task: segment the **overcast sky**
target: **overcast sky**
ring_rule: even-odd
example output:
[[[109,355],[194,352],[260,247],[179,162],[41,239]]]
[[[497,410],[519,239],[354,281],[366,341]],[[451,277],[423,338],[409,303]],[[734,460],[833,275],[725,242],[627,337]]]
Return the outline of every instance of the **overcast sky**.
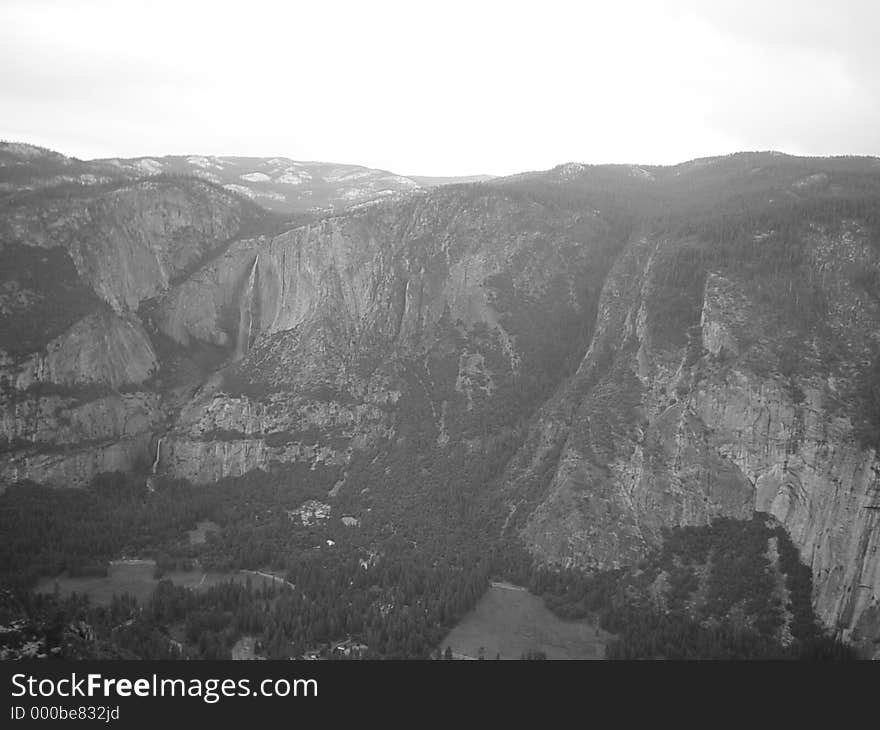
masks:
[[[0,0],[0,138],[31,142],[81,158],[181,154],[277,156],[364,164],[406,174],[442,175],[509,172],[547,168],[564,161],[666,163],[746,149],[776,149],[797,154],[880,154],[880,0],[660,0],[591,2],[446,0],[264,1]]]

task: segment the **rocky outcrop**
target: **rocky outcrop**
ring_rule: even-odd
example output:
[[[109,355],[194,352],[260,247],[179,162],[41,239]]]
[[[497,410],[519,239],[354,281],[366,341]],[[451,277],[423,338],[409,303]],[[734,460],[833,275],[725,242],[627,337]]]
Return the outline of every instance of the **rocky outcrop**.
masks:
[[[239,476],[253,469],[269,470],[274,464],[298,462],[315,466],[319,464],[341,466],[348,464],[353,451],[369,449],[392,434],[391,409],[400,393],[383,391],[369,396],[386,398],[381,402],[340,402],[332,400],[315,400],[285,392],[272,393],[261,400],[218,393],[203,396],[182,411],[172,430],[163,439],[159,466],[163,472],[198,483],[208,483],[227,476]]]
[[[214,254],[249,227],[257,224],[264,215],[256,208],[226,191],[211,184],[189,180],[173,181],[147,181],[114,187],[109,190],[82,188],[71,198],[24,198],[21,204],[11,208],[2,223],[6,241],[45,247],[62,246],[68,251],[82,280],[116,311],[136,310],[141,301],[159,294],[173,282],[195,268],[207,257]]]
[[[238,332],[238,323],[247,304],[242,300],[248,277],[248,272],[254,268],[261,240],[237,242],[219,257],[197,271],[163,296],[153,318],[158,328],[176,342],[188,347],[193,339],[211,343],[223,347],[235,348]]]
[[[91,234],[86,238],[80,235],[72,239],[70,249],[80,274],[98,294],[115,308],[135,309],[142,300],[157,295],[176,279],[238,234],[250,212],[233,197],[213,187],[191,183],[181,186],[148,182],[116,191],[98,200],[81,223]]]
[[[15,482],[27,480],[59,488],[87,486],[98,474],[110,472],[131,472],[143,469],[149,458],[151,433],[142,434],[93,445],[82,445],[63,449],[18,451],[5,459],[0,467],[0,485],[4,486]]]
[[[157,356],[151,343],[139,320],[131,316],[120,317],[110,312],[99,312],[78,321],[63,334],[49,343],[43,352],[36,353],[14,368],[9,376],[16,389],[23,390],[42,384],[74,385],[101,384],[115,388],[130,384],[140,384],[153,375],[158,366]]]
[[[145,465],[152,435],[164,419],[159,395],[149,392],[133,392],[121,393],[97,389],[66,388],[56,393],[40,395],[34,388],[26,392],[7,391],[0,400],[0,442],[3,446],[0,487],[24,479],[59,487],[75,487],[87,485],[96,474],[107,471],[133,471]]]
[[[0,486],[24,479],[60,486],[83,486],[101,471],[131,471],[141,462],[153,431],[164,418],[158,393],[134,390],[153,374],[158,366],[156,354],[140,322],[130,315],[122,317],[108,311],[100,311],[79,321],[47,345],[45,349],[17,362],[8,358],[2,371],[4,387],[0,396],[0,442],[3,446],[4,464],[0,470]]]
[[[813,570],[817,611],[829,625],[849,629],[866,608],[880,601],[880,532],[877,528],[880,509],[878,474],[880,469],[873,450],[860,447],[854,439],[850,419],[830,414],[825,392],[807,386],[803,401],[795,404],[780,383],[745,373],[719,374],[701,385],[693,395],[691,405],[709,430],[712,447],[732,460],[755,488],[755,509],[771,513],[786,527],[806,562]]]
[[[37,445],[67,446],[85,442],[101,442],[147,434],[161,419],[160,400],[158,394],[146,392],[131,392],[126,394],[112,393],[86,401],[74,395],[60,395],[38,396],[31,394],[18,394],[6,399],[0,414],[0,438],[10,443],[16,442]]]

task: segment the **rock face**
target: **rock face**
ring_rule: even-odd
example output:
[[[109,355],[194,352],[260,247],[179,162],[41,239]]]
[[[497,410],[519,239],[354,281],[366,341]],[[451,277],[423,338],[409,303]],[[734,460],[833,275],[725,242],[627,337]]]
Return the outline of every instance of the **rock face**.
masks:
[[[511,510],[528,514],[518,530],[535,555],[556,564],[613,567],[634,563],[658,537],[662,525],[700,525],[719,515],[743,518],[755,510],[772,514],[786,527],[814,575],[816,610],[827,623],[848,632],[863,615],[875,614],[880,596],[879,466],[874,448],[859,440],[853,426],[859,406],[852,386],[875,351],[880,311],[872,291],[864,289],[865,272],[877,272],[880,261],[876,245],[862,225],[852,222],[835,227],[812,225],[802,239],[803,267],[813,273],[810,302],[799,302],[804,310],[821,301],[821,321],[795,313],[798,295],[788,276],[774,278],[772,290],[767,277],[747,278],[735,270],[706,272],[697,296],[678,313],[686,315],[678,332],[669,329],[670,271],[685,241],[642,239],[631,242],[605,283],[596,334],[578,372],[539,413],[523,448],[508,467],[504,490]]]
[[[3,411],[0,423],[0,435],[8,440],[60,446],[85,442],[98,442],[131,437],[151,432],[161,414],[158,394],[143,392],[131,392],[126,394],[112,393],[96,397],[91,400],[83,400],[73,395],[46,395],[26,394],[13,402]]]
[[[150,450],[151,434],[147,432],[130,437],[117,436],[112,440],[93,444],[81,443],[77,446],[60,450],[47,450],[43,449],[27,450],[18,449],[6,460],[0,472],[0,480],[7,484],[26,480],[61,488],[86,486],[99,474],[110,472],[130,472],[142,469],[148,462]]]
[[[106,384],[114,388],[129,384],[140,384],[152,375],[158,366],[157,356],[148,337],[139,320],[130,316],[123,318],[108,312],[97,312],[78,321],[60,336],[49,343],[43,352],[36,353],[20,365],[14,380],[16,390],[25,390],[37,384],[48,383],[61,385]]]
[[[0,471],[0,483],[5,484],[24,479],[60,486],[80,486],[88,483],[96,474],[106,471],[131,471],[143,461],[153,431],[163,419],[159,395],[139,388],[158,366],[155,352],[140,322],[130,316],[124,319],[110,312],[102,311],[78,321],[62,335],[49,343],[45,350],[0,369],[6,387],[0,395],[0,443],[5,445],[5,464]],[[126,388],[128,392],[120,393],[117,388]]]
[[[203,389],[194,404],[183,411],[168,436],[166,470],[202,482],[292,459],[345,465],[354,451],[368,449],[394,434],[394,407],[403,394],[416,390],[437,423],[473,406],[475,380],[510,377],[523,367],[529,369],[533,334],[512,320],[499,292],[517,289],[531,298],[524,313],[553,303],[570,318],[582,318],[589,298],[583,285],[600,277],[604,244],[589,245],[605,233],[604,225],[583,214],[551,217],[543,205],[522,203],[495,191],[466,189],[432,194],[307,225],[275,237],[241,241],[161,298],[154,316],[160,330],[183,347],[199,340],[228,348],[235,365],[222,382]],[[480,346],[495,353],[492,368],[486,362]],[[472,340],[476,330],[486,330],[482,346]],[[451,350],[469,341],[474,352]],[[436,371],[445,359],[443,378]],[[592,262],[597,272],[584,273]]]
[[[814,575],[816,609],[827,623],[851,636],[871,638],[880,626],[880,561],[878,555],[880,409],[880,174],[874,160],[806,160],[750,152],[667,168],[570,165],[483,184],[420,191],[276,232],[250,203],[204,180],[148,180],[108,179],[67,197],[40,183],[3,201],[0,255],[22,274],[0,277],[0,330],[2,334],[0,427],[5,447],[0,485],[23,479],[79,486],[106,469],[139,470],[204,483],[292,464],[333,473],[331,500],[375,463],[398,485],[427,478],[452,462],[446,486],[472,472],[488,528],[519,537],[539,561],[600,568],[632,564],[662,539],[663,528],[769,511],[785,526]],[[45,177],[80,169],[53,157],[44,161]],[[263,168],[243,173],[249,186],[269,185]],[[46,324],[43,337],[30,337],[27,316]]]
[[[38,194],[24,196],[22,204],[12,206],[4,222],[8,241],[48,247],[62,246],[68,251],[82,280],[117,312],[136,310],[140,302],[161,292],[173,281],[214,253],[260,216],[259,212],[227,191],[208,184],[192,181],[158,182],[146,181],[124,185],[100,192],[85,187],[74,199],[46,200]]]
[[[340,403],[336,401],[315,400],[285,392],[277,392],[259,399],[217,393],[194,402],[180,413],[173,430],[163,440],[161,463],[164,472],[200,483],[212,482],[225,477],[242,475],[253,469],[269,470],[274,464],[297,462],[318,465],[345,466],[354,450],[366,450],[392,434],[392,425],[387,409],[400,394],[396,392],[384,392],[385,402]]]
[[[157,374],[161,360],[137,310],[144,300],[156,295],[266,215],[223,189],[195,180],[152,181],[138,183],[86,184],[56,195],[51,186],[35,183],[36,191],[16,194],[3,201],[1,254],[10,266],[5,272],[0,303],[0,327],[5,338],[0,343],[0,424],[5,463],[0,471],[0,485],[25,478],[60,486],[87,484],[100,471],[131,471],[147,460],[151,442],[165,418],[159,393],[146,382]],[[78,164],[63,157],[37,158],[42,165],[78,169]]]
[[[537,502],[521,534],[538,554],[554,563],[618,567],[637,561],[647,546],[659,542],[660,528],[674,524],[704,524],[717,515],[746,517],[754,510],[753,486],[730,460],[713,450],[706,441],[706,427],[675,391],[681,365],[653,344],[650,330],[651,278],[657,254],[657,242],[643,238],[632,243],[613,269],[600,302],[598,327],[589,350],[578,371],[541,413],[525,446],[509,469],[507,490],[528,496],[537,492]]]
[[[325,220],[267,240],[246,241],[172,291],[161,302],[159,324],[168,335],[184,344],[192,337],[223,344],[240,334],[240,311],[251,311],[248,337],[306,330],[324,337],[323,330],[332,326],[349,331],[352,338],[372,337],[421,345],[419,337],[433,329],[444,315],[468,325],[497,320],[484,280],[502,270],[518,252],[537,242],[537,232],[515,232],[530,214],[500,196],[486,196],[471,203],[461,194],[436,194],[393,207],[376,209]],[[536,271],[535,287],[541,286],[546,275]]]

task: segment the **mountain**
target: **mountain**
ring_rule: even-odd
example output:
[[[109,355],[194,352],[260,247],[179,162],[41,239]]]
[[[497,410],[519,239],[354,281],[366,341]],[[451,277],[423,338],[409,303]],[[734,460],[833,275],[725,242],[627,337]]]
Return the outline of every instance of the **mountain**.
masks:
[[[265,209],[283,214],[338,210],[418,190],[451,184],[490,180],[491,176],[447,177],[408,177],[362,166],[322,162],[297,161],[281,157],[225,157],[192,155],[128,158],[112,158],[83,161],[67,157],[53,151],[20,143],[0,142],[0,193],[55,186],[62,184],[94,185],[159,176],[184,176],[206,180],[257,203]]]
[[[108,470],[139,474],[154,489],[179,482],[216,489],[306,489],[311,499],[359,524],[330,541],[378,556],[392,540],[432,556],[453,554],[463,545],[486,556],[509,544],[555,570],[608,571],[636,565],[663,545],[668,529],[767,514],[784,529],[811,572],[813,607],[825,626],[871,651],[880,631],[878,366],[880,351],[880,163],[876,158],[798,158],[771,152],[749,152],[666,167],[567,163],[548,171],[388,195],[386,200],[286,224],[225,183],[173,174],[133,181],[124,162],[98,164],[125,173],[96,184],[17,188],[2,203],[2,428],[7,450],[0,478],[7,485],[24,480],[57,486],[82,486]],[[266,175],[246,182],[273,191],[288,163],[248,162],[225,167]],[[90,174],[48,155],[40,164],[44,181]],[[272,540],[290,540],[283,515]]]
[[[0,141],[0,194],[71,184],[90,185],[121,179],[123,175],[112,166],[86,162],[65,156],[57,152],[32,145],[14,142]]]
[[[384,171],[360,166],[318,162],[303,162],[278,157],[268,158],[194,156],[168,156],[156,158],[111,159],[96,162],[117,167],[125,174],[134,177],[146,175],[169,174],[192,176],[211,181],[254,201],[270,210],[286,213],[292,213],[315,209],[337,209],[419,189],[421,185],[412,179]]]

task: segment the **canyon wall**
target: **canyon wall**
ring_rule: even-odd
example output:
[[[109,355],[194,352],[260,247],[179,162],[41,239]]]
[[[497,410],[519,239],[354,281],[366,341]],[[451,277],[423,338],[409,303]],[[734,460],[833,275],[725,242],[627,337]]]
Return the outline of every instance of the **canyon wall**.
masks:
[[[664,526],[706,524],[713,516],[745,517],[755,510],[772,513],[786,527],[813,572],[816,610],[828,625],[850,631],[865,616],[875,616],[880,599],[879,466],[874,447],[863,442],[855,427],[860,397],[853,390],[871,356],[880,321],[877,298],[860,284],[866,272],[877,272],[880,259],[864,229],[852,221],[841,228],[816,226],[802,243],[813,279],[813,301],[821,301],[823,317],[815,326],[796,304],[785,280],[765,281],[733,272],[707,271],[697,295],[671,315],[668,304],[681,290],[664,284],[682,241],[644,238],[631,242],[610,275],[601,300],[596,334],[578,371],[539,413],[522,449],[509,465],[503,491],[510,512],[526,516],[512,524],[536,556],[555,564],[616,568],[637,561],[649,545],[659,544]],[[877,632],[876,618],[871,628],[862,625],[862,632]],[[677,332],[668,327],[679,316]]]

